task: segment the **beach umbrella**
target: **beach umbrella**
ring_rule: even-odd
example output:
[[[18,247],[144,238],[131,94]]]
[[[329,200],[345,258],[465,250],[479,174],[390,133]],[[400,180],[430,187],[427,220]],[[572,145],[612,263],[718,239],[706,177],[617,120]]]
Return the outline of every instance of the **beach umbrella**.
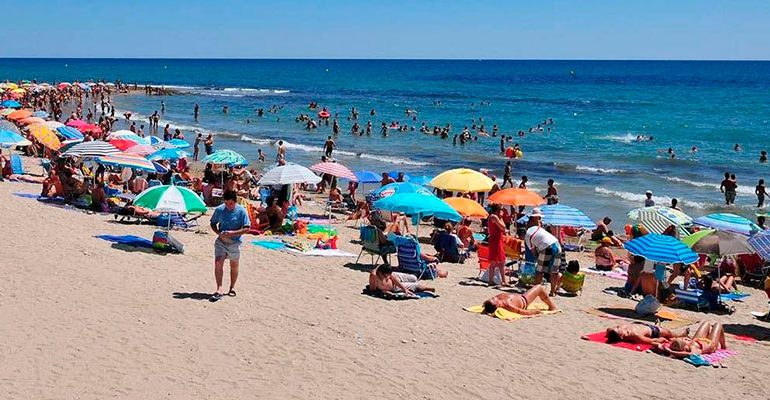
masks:
[[[731,213],[714,213],[694,219],[692,223],[699,225],[723,231],[737,233],[745,236],[749,236],[753,233],[761,230],[761,228],[748,219]]]
[[[134,155],[138,155],[144,157],[145,157],[156,152],[155,148],[151,146],[142,144],[137,144],[132,142],[134,146],[131,146],[123,152]]]
[[[770,261],[770,231],[766,230],[763,230],[753,235],[748,239],[748,243],[756,253],[766,261]]]
[[[462,216],[446,202],[431,194],[429,195],[418,193],[400,193],[380,199],[374,202],[374,207],[383,210],[399,212],[419,217],[430,216],[446,220],[457,221],[461,220]]]
[[[429,195],[433,195],[433,193],[428,189],[422,186],[413,184],[409,182],[394,182],[386,185],[372,191],[372,194],[380,198],[388,197],[395,194],[412,193],[417,193]]]
[[[658,233],[663,233],[672,225],[676,226],[677,237],[684,238],[689,234],[686,228],[692,224],[692,218],[681,211],[669,207],[657,206],[652,207],[644,207],[631,210],[628,214],[629,218],[637,222],[646,228],[649,232]]]
[[[363,184],[368,183],[377,183],[381,181],[381,176],[375,173],[370,171],[362,170],[363,171],[358,171],[354,173],[356,177],[358,182]]]
[[[123,139],[111,139],[113,140],[109,140],[109,143],[114,146],[118,149],[122,151],[125,151],[130,148],[139,144],[131,140]]]
[[[488,218],[488,213],[477,201],[462,197],[452,197],[443,199],[448,204],[460,214],[465,217],[471,217]]]
[[[265,173],[259,181],[259,185],[283,185],[299,183],[307,183],[316,184],[320,182],[321,178],[306,167],[292,163],[289,164],[272,168]]]
[[[340,178],[347,179],[351,181],[357,181],[357,177],[355,175],[350,169],[343,165],[339,163],[333,162],[322,162],[314,165],[310,167],[311,170],[319,173],[323,173],[331,175]]]
[[[156,149],[176,149],[177,147],[172,144],[168,142],[163,141],[152,143],[153,141],[151,136],[150,138],[151,146],[152,146]]]
[[[116,154],[114,155],[104,156],[96,158],[96,162],[105,165],[146,171],[151,172],[156,172],[154,165],[148,160],[140,156],[124,154]]]
[[[47,118],[49,117],[49,113],[45,111],[41,110],[37,111],[35,111],[33,112],[33,116],[41,118]]]
[[[6,115],[6,119],[13,120],[19,120],[30,117],[32,115],[32,111],[28,109],[21,109],[23,110],[18,110]]]
[[[0,103],[0,105],[4,108],[21,108],[21,103],[15,100],[5,100]]]
[[[13,123],[9,121],[2,119],[0,119],[0,130],[5,130],[13,132],[19,134],[21,134],[21,132],[17,126]]]
[[[218,150],[206,156],[202,161],[204,163],[209,163],[221,165],[236,166],[244,166],[248,164],[248,163],[244,157],[238,153],[231,150]]]
[[[166,212],[191,213],[192,212],[206,212],[207,208],[202,199],[193,191],[184,187],[172,185],[162,185],[149,188],[137,195],[134,200],[133,204],[137,206],[147,208],[155,211]]]
[[[719,231],[712,229],[705,229],[683,238],[682,241],[684,243],[694,251],[701,254],[716,254],[720,256],[736,255],[741,254],[750,254],[754,252],[748,242],[748,238],[742,235],[724,231]]]
[[[117,154],[121,151],[107,142],[102,141],[98,141],[93,141],[83,142],[76,144],[64,152],[61,156],[68,157],[98,157]]]
[[[191,146],[188,142],[182,139],[172,139],[167,142],[176,148],[182,148],[180,149],[188,148]]]
[[[495,183],[490,178],[480,172],[465,168],[459,168],[446,171],[438,175],[430,181],[429,185],[442,190],[466,193],[473,192],[486,192],[490,190]]]
[[[9,92],[19,95],[23,95],[26,94],[26,90],[23,88],[15,88],[17,89],[13,89]]]
[[[61,143],[59,139],[55,133],[50,128],[43,124],[33,124],[28,126],[28,129],[31,135],[40,143],[44,146],[52,150],[59,150],[61,147]]]
[[[80,131],[75,128],[66,126],[59,123],[60,126],[53,128],[61,136],[68,140],[78,140],[82,141],[84,139],[84,135]],[[51,125],[44,123],[45,126],[51,127]],[[54,121],[47,121],[50,122],[56,122]]]
[[[699,258],[697,254],[687,247],[684,243],[673,237],[654,233],[648,234],[624,243],[624,248],[632,254],[643,257],[651,261],[668,264],[680,263],[689,264],[696,262]]]
[[[180,149],[174,148],[156,150],[153,146],[148,146],[153,150],[146,158],[153,161],[162,160],[173,160],[188,157],[188,153],[185,151]]]
[[[141,137],[135,133],[128,130],[118,130],[120,131],[113,132],[108,135],[109,140],[117,139],[126,140],[132,141],[137,144],[145,144],[145,145],[149,144],[149,140]]]
[[[2,108],[4,109],[0,109],[0,116],[6,117],[8,115],[16,111],[15,109],[11,108]]]
[[[400,171],[390,171],[387,175],[394,179],[398,179],[398,177],[399,173],[403,173],[403,182],[407,182],[410,181],[410,176]]]
[[[6,82],[4,85],[5,88],[11,90],[18,88],[18,86],[16,83],[10,82]]]
[[[597,228],[596,223],[580,210],[575,208],[560,204],[553,205],[544,205],[540,207],[542,216],[541,220],[543,224],[564,227],[571,227],[589,229],[593,230]],[[521,224],[527,223],[529,219],[529,213],[516,221]]]
[[[62,82],[58,84],[57,83],[56,87],[61,90],[65,89],[73,85],[70,84],[72,83],[66,82]]]
[[[102,128],[97,125],[93,124],[87,124],[79,127],[78,130],[79,130],[84,133],[89,133],[93,135],[100,135],[102,132]]]
[[[24,125],[27,125],[39,123],[41,124],[45,122],[43,118],[31,116],[30,117],[24,118],[18,121],[20,123]]]
[[[422,175],[420,176],[411,176],[409,180],[410,183],[421,185],[428,185],[433,178],[432,176]]]
[[[151,161],[155,168],[157,173],[162,174],[164,174],[168,173],[169,170],[164,166],[155,161]]]
[[[55,129],[58,130],[58,128],[66,126],[64,124],[58,121],[46,121],[42,123],[47,126],[51,129]]]
[[[148,140],[149,144],[155,146],[156,144],[165,143],[167,143],[157,136],[148,136],[144,138],[147,140]]]
[[[498,191],[488,197],[488,202],[505,205],[520,206],[538,206],[546,203],[545,199],[536,193],[527,189],[513,188]]]
[[[31,142],[22,136],[14,132],[6,130],[0,130],[0,145],[9,146],[27,146],[32,144]]]

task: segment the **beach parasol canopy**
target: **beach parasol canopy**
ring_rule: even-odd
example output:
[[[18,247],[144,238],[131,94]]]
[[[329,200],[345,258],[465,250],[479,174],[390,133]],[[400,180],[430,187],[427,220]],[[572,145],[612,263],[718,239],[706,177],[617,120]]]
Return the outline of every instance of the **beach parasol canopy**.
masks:
[[[553,205],[545,205],[540,207],[542,216],[541,220],[543,224],[564,227],[571,227],[589,229],[593,230],[597,228],[596,223],[588,217],[585,213],[578,209],[564,205],[558,204]],[[528,214],[517,220],[518,223],[527,223],[529,219],[529,214]]]
[[[148,145],[140,144],[133,143],[133,146],[131,146],[124,151],[125,153],[145,157],[156,152],[156,149],[153,147]]]
[[[32,144],[31,142],[22,136],[14,132],[6,130],[0,130],[0,145],[9,146],[27,146]]]
[[[44,123],[44,125],[50,128],[55,130],[58,134],[68,140],[84,140],[84,135],[79,131],[75,128],[66,126],[60,124],[60,126],[55,128],[51,128],[51,125]],[[48,121],[51,122],[53,121]]]
[[[351,181],[357,181],[357,177],[355,175],[350,169],[343,165],[339,163],[333,162],[322,162],[314,165],[310,167],[311,170],[319,173],[323,173],[331,175],[340,178],[347,179]]]
[[[108,138],[110,140],[116,139],[133,141],[134,143],[141,144],[145,144],[145,145],[149,144],[149,140],[141,137],[133,132],[126,130],[120,130],[115,132],[109,133]]]
[[[477,201],[462,197],[454,197],[442,199],[460,214],[465,217],[469,217],[488,218],[488,213]]]
[[[21,109],[23,110],[18,110],[6,115],[6,119],[13,120],[19,120],[30,117],[32,115],[32,111],[28,109]]]
[[[527,189],[513,188],[498,191],[488,197],[488,202],[505,205],[520,206],[538,206],[546,203],[545,199],[536,193]]]
[[[0,105],[4,108],[21,108],[21,103],[15,100],[5,100],[0,103]]]
[[[766,230],[763,230],[751,236],[747,241],[748,243],[755,252],[766,261],[770,261],[770,231]]]
[[[49,117],[49,113],[45,111],[41,110],[39,110],[33,112],[33,116],[41,118],[47,118]]]
[[[42,124],[46,121],[42,118],[33,116],[29,116],[31,117],[24,118],[18,121],[20,123],[24,125],[28,125],[38,123]]]
[[[161,185],[146,189],[135,198],[133,204],[137,206],[147,208],[156,211],[185,213],[198,212],[202,213],[207,211],[206,206],[201,198],[193,191],[184,187],[172,185]]]
[[[4,108],[0,109],[0,116],[6,117],[8,115],[16,111],[15,109],[11,108]]]
[[[662,233],[672,225],[676,226],[677,237],[684,238],[689,234],[686,228],[692,224],[692,218],[681,211],[669,207],[657,206],[652,207],[644,207],[631,210],[628,214],[629,218],[637,222],[646,228],[649,232],[658,233]]]
[[[259,185],[283,185],[299,183],[309,183],[316,184],[320,182],[321,178],[306,167],[292,163],[287,164],[287,165],[275,167],[267,171],[259,181]]]
[[[59,150],[61,147],[61,143],[59,139],[55,133],[47,126],[43,124],[33,124],[28,126],[29,133],[41,144],[46,147],[52,150]]]
[[[459,168],[446,171],[438,175],[430,181],[430,186],[447,191],[453,191],[465,193],[476,192],[486,192],[490,190],[495,183],[490,178],[480,172],[465,168]]]
[[[370,171],[362,170],[363,171],[358,171],[354,173],[359,183],[377,183],[381,181],[381,176],[375,173]]]
[[[113,139],[109,141],[109,143],[118,149],[122,151],[125,151],[130,148],[137,145],[137,143],[131,140],[123,139]]]
[[[148,146],[153,150],[148,156],[147,154],[147,159],[155,161],[160,160],[173,160],[188,157],[188,153],[183,150],[175,148],[170,148],[158,150],[151,146]]]
[[[736,233],[746,236],[750,236],[752,233],[759,232],[761,228],[748,219],[731,213],[714,213],[694,219],[692,223],[699,225],[718,230]]]
[[[680,263],[689,264],[696,262],[699,258],[697,254],[680,241],[674,237],[655,233],[648,234],[624,243],[624,248],[632,254],[643,257],[651,261],[668,264]]]
[[[750,254],[754,252],[749,245],[746,237],[742,235],[723,231],[719,231],[712,229],[706,229],[695,233],[682,239],[683,242],[694,251],[700,254],[716,254],[720,256],[736,255],[741,254]]]
[[[185,149],[183,148],[188,148],[192,145],[186,141],[182,139],[172,139],[167,142],[176,148]]]
[[[58,121],[45,121],[43,124],[47,126],[52,129],[57,129],[65,126],[64,124]]]
[[[68,157],[99,157],[121,153],[115,146],[103,141],[90,141],[76,144],[64,152],[61,156]]]
[[[105,165],[146,171],[151,172],[157,172],[152,162],[142,157],[125,154],[118,154],[106,156],[96,158],[96,162]]]
[[[454,221],[460,221],[463,217],[444,201],[433,195],[429,195],[417,193],[402,193],[386,197],[374,202],[374,207],[383,210],[400,212],[411,215],[415,215],[419,217],[430,216],[442,219]]]
[[[428,185],[434,177],[425,175],[420,175],[422,176],[411,176],[409,180],[410,183],[421,185]]]
[[[208,163],[221,165],[236,166],[246,166],[248,163],[244,157],[238,153],[234,151],[230,150],[219,150],[208,155],[201,161],[204,163]]]
[[[371,193],[377,197],[382,198],[390,196],[395,194],[412,193],[417,193],[429,195],[433,195],[433,193],[428,189],[422,186],[413,184],[408,182],[397,182],[395,183],[391,183],[374,190]]]
[[[78,119],[72,119],[70,120],[65,122],[65,125],[68,126],[74,127],[80,130],[83,126],[88,125],[88,123],[82,120]]]

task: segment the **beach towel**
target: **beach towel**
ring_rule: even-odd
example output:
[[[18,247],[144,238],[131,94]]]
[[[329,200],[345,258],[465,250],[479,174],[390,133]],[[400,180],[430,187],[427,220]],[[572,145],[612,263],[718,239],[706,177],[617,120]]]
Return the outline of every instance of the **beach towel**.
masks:
[[[745,298],[750,296],[750,294],[744,293],[740,293],[732,292],[734,293],[729,293],[720,295],[720,297],[723,302],[726,301],[741,301]]]
[[[531,310],[540,310],[542,314],[530,315],[523,315],[506,310],[498,307],[493,316],[499,319],[508,321],[517,320],[530,317],[534,317],[542,315],[552,315],[560,312],[563,310],[548,311],[548,306],[542,302],[535,302],[526,309]],[[482,314],[484,308],[482,304],[475,306],[464,308],[465,311]]]
[[[377,298],[388,300],[411,300],[416,299],[416,300],[428,298],[435,298],[440,296],[436,294],[431,292],[415,292],[414,295],[409,295],[402,293],[384,292],[380,290],[370,290],[368,285],[362,290],[362,294]]]
[[[255,241],[257,240],[250,242],[254,245],[270,250],[280,250],[285,248],[285,244],[283,242],[267,241]]]
[[[596,275],[600,275],[611,278],[621,280],[627,280],[627,273],[624,271],[601,271],[594,269],[590,268],[583,271],[586,273]]]
[[[147,248],[153,248],[153,241],[140,237],[132,235],[124,235],[120,236],[112,235],[98,235],[94,237],[111,242],[134,247]]]
[[[291,248],[285,248],[284,250],[291,253],[303,255],[308,256],[336,257],[355,257],[358,255],[351,253],[347,252],[337,249],[311,249],[306,251],[302,251],[297,249]]]
[[[21,198],[32,199],[36,199],[36,200],[40,198],[40,196],[36,194],[27,193],[15,192],[17,193],[13,193],[13,195]]]
[[[629,350],[638,351],[646,351],[651,349],[653,345],[643,344],[638,344],[625,342],[607,343],[606,330],[582,336],[581,335],[581,339],[586,340],[592,342],[599,343],[608,344],[614,347],[621,348]]]
[[[684,361],[697,367],[700,366],[719,366],[725,359],[737,354],[737,351],[726,349],[720,349],[710,354],[695,355],[691,355],[684,359]]]

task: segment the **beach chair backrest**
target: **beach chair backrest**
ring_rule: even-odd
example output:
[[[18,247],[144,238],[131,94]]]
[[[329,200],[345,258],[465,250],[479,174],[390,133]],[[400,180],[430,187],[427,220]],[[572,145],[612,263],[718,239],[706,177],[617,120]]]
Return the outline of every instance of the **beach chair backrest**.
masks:
[[[397,244],[397,256],[399,264],[399,268],[404,271],[414,274],[421,275],[424,271],[425,267],[420,257],[420,251],[419,246],[416,240],[405,239],[399,241]]]
[[[17,154],[11,154],[10,157],[10,161],[11,165],[12,173],[20,175],[25,173],[23,168],[23,164],[21,159],[19,155]]]
[[[360,229],[360,240],[362,241],[362,245],[367,251],[374,252],[379,252],[380,246],[378,235],[378,231],[376,227],[372,226],[362,226]]]
[[[684,290],[679,288],[675,288],[675,295],[677,299],[685,303],[695,305],[699,308],[708,306],[708,301],[705,297],[702,290],[697,289],[693,290]]]
[[[457,245],[457,242],[454,237],[450,234],[446,232],[439,232],[435,246],[436,250],[446,255],[456,256],[459,255],[459,249]]]
[[[487,270],[490,264],[489,259],[489,248],[487,245],[483,245],[479,244],[477,250],[477,254],[479,261],[479,271]]]

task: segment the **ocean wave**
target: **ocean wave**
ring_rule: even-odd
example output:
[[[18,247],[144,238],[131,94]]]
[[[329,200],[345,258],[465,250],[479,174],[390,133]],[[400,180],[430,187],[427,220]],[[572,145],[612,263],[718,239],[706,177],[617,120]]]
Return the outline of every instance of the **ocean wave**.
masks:
[[[598,137],[597,139],[601,139],[624,143],[628,144],[637,142],[637,137],[638,135],[630,133],[626,133],[625,135],[610,135]]]
[[[605,195],[617,197],[627,201],[637,203],[641,207],[643,206],[646,195],[642,193],[636,193],[612,190],[601,187],[595,187],[594,192]],[[703,209],[719,207],[719,204],[712,204],[682,199],[678,199],[680,205],[690,208]],[[671,197],[656,195],[655,194],[654,199],[658,205],[667,205],[671,203]]]
[[[182,93],[213,96],[234,97],[252,97],[261,96],[278,95],[290,93],[290,90],[284,89],[260,88],[236,87],[226,87],[222,88],[218,87],[203,87],[176,85],[154,85],[178,91]]]
[[[577,165],[574,170],[602,174],[622,174],[628,172],[622,169],[606,168],[591,167],[587,166]]]
[[[668,181],[673,182],[680,183],[696,187],[709,188],[713,189],[718,192],[720,186],[719,184],[713,183],[694,181],[689,180],[673,176],[665,176],[664,179]],[[736,194],[747,195],[754,195],[754,188],[747,186],[741,186],[739,185],[736,190]]]

